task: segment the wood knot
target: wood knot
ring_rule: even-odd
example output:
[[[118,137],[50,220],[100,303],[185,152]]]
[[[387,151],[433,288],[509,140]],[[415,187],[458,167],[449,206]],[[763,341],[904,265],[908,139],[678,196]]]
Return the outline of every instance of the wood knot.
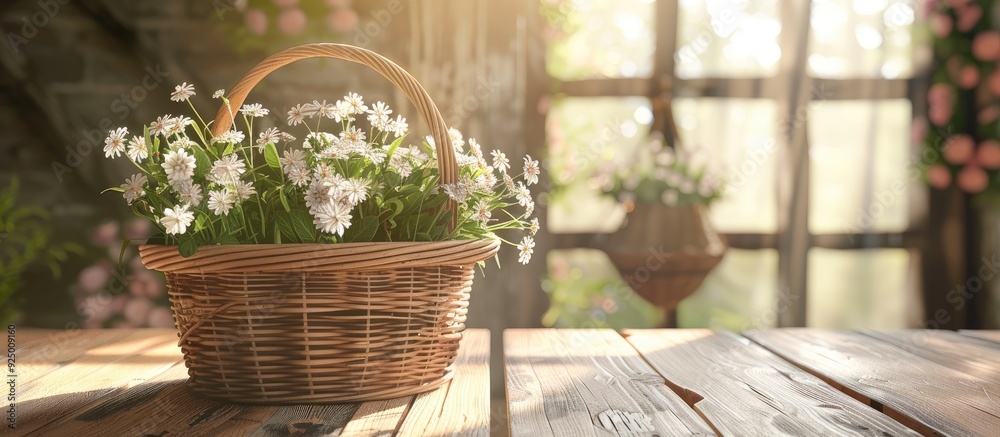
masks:
[[[652,424],[652,419],[643,412],[631,412],[612,409],[597,414],[597,420],[603,428],[620,436],[632,436],[647,435],[655,431],[655,429]]]

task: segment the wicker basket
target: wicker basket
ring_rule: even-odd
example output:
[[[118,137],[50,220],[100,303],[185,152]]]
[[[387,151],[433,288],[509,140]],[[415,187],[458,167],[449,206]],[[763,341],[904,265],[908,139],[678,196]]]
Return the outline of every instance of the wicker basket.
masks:
[[[142,245],[139,250],[145,267],[164,272],[191,386],[195,391],[211,397],[239,402],[265,404],[354,402],[398,397],[428,391],[449,380],[464,326],[475,263],[495,255],[500,244],[494,240],[435,242],[203,246],[195,256],[181,258],[176,246]],[[364,49],[338,44],[313,44],[287,49],[259,63],[233,90],[229,99],[234,108],[240,106],[251,89],[269,72],[298,59],[327,56],[369,66],[399,87],[416,107],[434,135],[442,184],[456,181],[458,171],[443,117],[421,86],[407,72],[384,57]],[[212,134],[219,135],[233,125],[228,109],[222,107],[216,118]]]

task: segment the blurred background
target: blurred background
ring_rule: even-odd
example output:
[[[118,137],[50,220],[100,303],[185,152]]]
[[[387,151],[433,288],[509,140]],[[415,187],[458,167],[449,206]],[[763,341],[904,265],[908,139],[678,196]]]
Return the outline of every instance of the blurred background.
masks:
[[[101,146],[109,128],[138,126],[164,114],[186,112],[167,97],[177,83],[196,84],[194,103],[203,114],[215,111],[211,91],[232,87],[257,61],[286,47],[309,42],[340,42],[367,47],[395,60],[422,82],[452,126],[509,156],[540,156],[544,167],[535,263],[519,267],[514,250],[501,251],[502,272],[492,263],[476,281],[469,326],[493,328],[496,350],[504,327],[705,327],[734,330],[786,326],[837,328],[1000,328],[1000,282],[995,277],[1000,236],[998,157],[996,103],[1000,92],[998,14],[993,1],[871,0],[371,0],[223,0],[209,1],[81,0],[17,0],[0,5],[4,43],[0,45],[0,262],[0,291],[4,311],[21,325],[53,328],[173,326],[161,274],[144,270],[134,249],[152,229],[130,213],[116,193],[99,194],[130,174],[127,162],[102,159]],[[283,68],[264,81],[250,97],[279,115],[296,103],[339,98],[351,90],[396,107],[419,133],[426,132],[403,96],[378,75],[342,61],[309,60]]]

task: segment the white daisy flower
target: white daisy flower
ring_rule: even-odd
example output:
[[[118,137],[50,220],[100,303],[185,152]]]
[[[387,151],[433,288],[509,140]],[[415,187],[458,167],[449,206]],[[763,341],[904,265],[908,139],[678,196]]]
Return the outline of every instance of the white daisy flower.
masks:
[[[524,157],[524,179],[527,185],[537,184],[539,179],[540,172],[539,163],[537,160],[532,160],[529,154]]]
[[[344,101],[349,108],[352,115],[363,114],[367,112],[369,108],[365,105],[361,96],[353,92],[344,97]]]
[[[245,135],[242,131],[234,130],[229,130],[211,139],[212,144],[220,143],[237,145],[241,143],[245,139]]]
[[[528,236],[524,236],[522,240],[517,246],[519,253],[519,262],[524,265],[525,265],[529,262],[532,255],[535,244],[532,237]]]
[[[400,115],[398,115],[396,119],[392,122],[388,130],[392,131],[395,137],[401,137],[405,136],[408,132],[408,125],[405,118]]]
[[[264,109],[260,103],[255,103],[251,104],[246,104],[241,107],[239,111],[245,115],[252,117],[263,117],[269,114],[269,110],[265,108]]]
[[[527,207],[528,204],[533,202],[530,191],[521,181],[518,181],[514,191],[519,204],[523,207]]]
[[[304,119],[310,116],[310,112],[312,108],[312,105],[306,104],[299,104],[292,107],[288,112],[287,123],[291,126],[295,126],[300,124],[304,122]]]
[[[190,155],[183,149],[179,149],[168,152],[165,156],[162,167],[167,175],[168,180],[174,187],[185,181],[189,180],[193,176],[196,165],[194,157]]]
[[[340,138],[342,142],[341,146],[349,152],[359,153],[364,151],[368,144],[367,143],[366,133],[354,126],[348,126],[348,128],[340,132]]]
[[[506,174],[506,170],[510,168],[510,162],[505,153],[498,150],[492,150],[491,153],[493,166],[497,169],[502,173]]]
[[[126,153],[133,162],[140,163],[148,157],[148,148],[144,138],[140,136],[133,136],[128,145],[128,149]]]
[[[170,100],[177,102],[181,102],[186,101],[192,96],[196,95],[193,84],[192,86],[184,81],[181,85],[177,85],[172,93],[171,92]]]
[[[284,151],[283,157],[279,158],[279,163],[282,167],[283,172],[287,175],[296,170],[304,170],[307,166],[305,153],[299,149],[289,149]]]
[[[225,93],[225,90],[223,89],[218,89],[220,90],[216,90],[212,95],[212,98],[216,98],[216,99],[224,97]]]
[[[489,207],[489,203],[485,200],[479,200],[475,205],[473,209],[473,220],[477,221],[483,224],[487,224],[491,217],[491,211]]]
[[[344,121],[349,122],[355,121],[355,117],[353,115],[353,107],[347,102],[343,100],[340,100],[335,103],[335,107],[334,120],[339,123]]]
[[[197,146],[198,144],[186,137],[182,137],[175,140],[169,143],[169,146],[174,149],[188,149]]]
[[[234,192],[239,202],[249,199],[253,195],[257,193],[255,188],[250,182],[242,181],[237,181],[233,186]]]
[[[191,206],[198,206],[203,199],[202,188],[200,184],[195,184],[191,181],[185,181],[176,188],[179,193],[179,200]]]
[[[280,132],[279,135],[281,141],[284,142],[291,142],[296,140],[296,137],[284,132]]]
[[[227,188],[223,188],[219,190],[213,190],[209,192],[209,199],[207,204],[208,208],[212,210],[215,215],[220,216],[227,215],[231,210],[237,201],[237,196],[233,191]]]
[[[256,144],[261,151],[265,145],[269,143],[277,143],[281,138],[281,132],[277,128],[271,127],[263,131],[259,134],[259,138],[256,140]]]
[[[374,164],[381,165],[384,161],[387,155],[387,154],[384,150],[380,148],[368,147],[363,151],[362,155]]]
[[[193,120],[189,117],[185,116],[179,116],[167,120],[165,136],[178,135],[184,132],[186,127],[193,124]]]
[[[296,186],[302,187],[308,185],[310,181],[310,176],[307,167],[294,167],[290,169],[287,175],[292,184]]]
[[[368,198],[368,185],[364,180],[352,178],[344,182],[341,186],[342,194],[352,206],[358,205]]]
[[[310,132],[305,138],[303,145],[303,149],[320,150],[331,145],[338,138],[330,132]]]
[[[474,138],[469,138],[468,143],[470,150],[471,156],[476,157],[479,161],[483,158],[482,148]]]
[[[145,194],[144,187],[147,182],[147,177],[143,174],[134,174],[125,180],[125,183],[120,186],[124,190],[123,195],[128,205],[133,205],[131,204]]]
[[[150,135],[156,137],[154,136],[161,135],[166,136],[172,124],[172,116],[169,114],[163,116],[157,117],[157,119],[149,124]]]
[[[503,174],[503,181],[507,191],[513,193],[516,191],[516,187],[515,187],[513,179],[508,175],[506,174],[507,173]]]
[[[239,182],[241,175],[245,173],[246,167],[245,162],[235,154],[230,154],[225,156],[214,162],[207,177],[210,181],[224,185],[235,185]]]
[[[372,126],[381,131],[387,132],[392,130],[392,125],[390,115],[392,112],[385,103],[381,101],[377,101],[368,112],[368,120],[372,125]]]
[[[529,230],[528,230],[530,235],[533,236],[537,233],[540,228],[539,220],[536,216],[536,218],[533,218],[530,222]]]
[[[163,217],[158,220],[165,228],[166,234],[184,234],[189,226],[194,220],[194,214],[188,210],[188,205],[177,205],[173,208],[165,208]]]
[[[314,213],[320,205],[331,202],[333,197],[332,195],[333,187],[325,186],[320,175],[315,175],[304,194],[304,199],[306,206],[310,209],[310,213]]]
[[[344,232],[350,227],[352,217],[348,208],[336,202],[324,202],[317,207],[314,213],[314,225],[322,232],[343,236]]]
[[[477,176],[474,183],[474,188],[477,192],[493,194],[493,187],[499,182],[492,171],[492,167],[487,167],[487,169],[484,173]]]
[[[468,198],[470,191],[467,184],[460,182],[452,184],[445,184],[441,186],[445,193],[452,199],[459,203],[464,203]]]
[[[337,109],[335,104],[327,103],[326,99],[321,102],[314,100],[312,104],[318,116],[325,117],[330,119],[334,119],[336,115]]]
[[[122,127],[108,132],[108,136],[105,140],[104,152],[106,158],[116,158],[125,152],[126,146],[125,147],[126,141],[125,137],[129,134],[127,128]]]
[[[525,206],[525,217],[531,216],[533,213],[535,207],[535,203],[533,201],[529,202]]]

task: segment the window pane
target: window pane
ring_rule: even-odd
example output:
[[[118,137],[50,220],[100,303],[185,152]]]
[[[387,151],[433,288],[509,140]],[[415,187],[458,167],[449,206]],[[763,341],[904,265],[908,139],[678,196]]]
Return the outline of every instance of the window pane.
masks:
[[[617,328],[650,328],[658,325],[662,319],[663,313],[636,294],[624,281],[604,252],[592,249],[573,249],[569,250],[556,250],[548,252],[548,276],[543,282],[543,288],[549,296],[551,304],[541,323],[546,326],[586,328],[604,327]]]
[[[836,101],[816,102],[809,108],[810,174],[810,231],[817,234],[832,233],[856,234],[866,232],[902,232],[908,227],[909,188],[916,173],[910,171],[910,131],[912,107],[909,101],[904,99],[888,99],[873,101]]]
[[[881,249],[847,250],[811,249],[808,256],[808,276],[807,323],[809,327],[826,328],[860,328],[885,329],[914,327],[921,314],[920,304],[921,300],[909,278],[910,256],[905,249]]]
[[[676,56],[676,73],[680,78],[709,77],[757,77],[770,76],[776,73],[781,53],[777,38],[781,31],[781,24],[778,18],[778,0],[681,0],[678,9],[678,46]]]
[[[625,213],[617,201],[601,194],[601,187],[617,166],[622,166],[639,152],[648,137],[651,120],[650,103],[645,97],[589,97],[585,98],[559,98],[553,101],[547,117],[548,156],[545,164],[553,185],[548,206],[548,231],[553,232],[613,232],[620,227]]]
[[[681,302],[678,311],[678,326],[682,328],[708,327],[714,329],[741,330],[751,328],[767,328],[776,326],[778,311],[788,305],[777,296],[777,252],[771,249],[761,250],[750,250],[730,249],[723,259],[709,275],[696,293]]]
[[[542,1],[542,14],[548,18],[550,28],[547,36],[551,39],[546,59],[547,70],[552,77],[562,80],[621,77],[650,77],[653,67],[653,55],[655,51],[654,14],[654,0],[573,0],[569,1]]]
[[[913,0],[813,0],[811,10],[810,49],[808,68],[811,75],[826,78],[873,77],[895,78],[912,76],[913,70],[912,28],[916,13]]]
[[[711,207],[709,217],[718,230],[725,232],[749,232],[772,233],[777,229],[775,186],[775,155],[774,136],[776,129],[775,103],[768,99],[682,98],[677,98],[673,105],[676,120],[684,151],[694,165],[706,165],[708,171],[722,179],[727,189],[723,198]]]

